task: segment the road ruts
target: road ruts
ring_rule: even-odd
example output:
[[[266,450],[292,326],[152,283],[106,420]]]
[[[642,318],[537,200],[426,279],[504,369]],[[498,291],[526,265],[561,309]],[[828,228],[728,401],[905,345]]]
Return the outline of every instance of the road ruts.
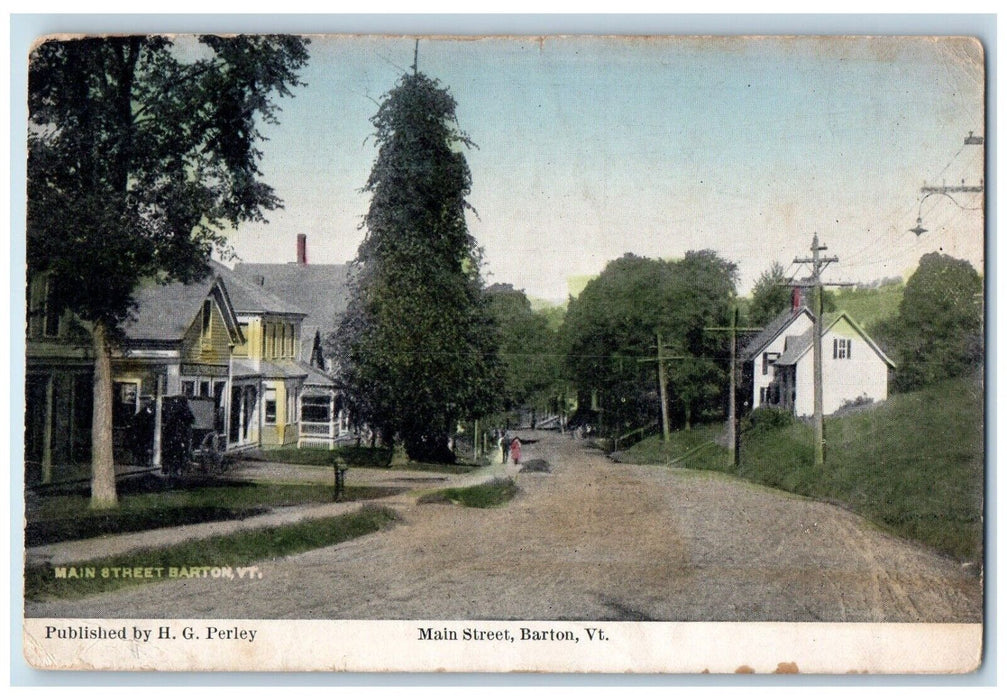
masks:
[[[545,459],[553,471],[517,475],[520,494],[505,507],[483,510],[394,499],[403,520],[391,529],[336,546],[259,564],[264,577],[251,581],[188,580],[141,586],[79,600],[27,604],[28,616],[105,617],[180,617],[329,619],[456,619],[979,622],[982,617],[982,582],[955,563],[918,546],[883,533],[844,509],[767,489],[721,474],[657,467],[614,464],[582,442],[552,433],[525,434],[524,459]]]

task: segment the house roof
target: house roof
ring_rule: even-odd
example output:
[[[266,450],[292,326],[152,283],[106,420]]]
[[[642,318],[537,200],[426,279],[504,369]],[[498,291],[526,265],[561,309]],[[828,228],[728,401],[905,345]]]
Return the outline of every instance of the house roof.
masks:
[[[311,366],[301,361],[298,365],[308,374],[304,382],[305,386],[324,387],[328,388],[335,387],[335,382],[332,378],[321,371],[317,368]]]
[[[176,282],[162,284],[152,280],[143,281],[133,293],[135,307],[130,317],[123,323],[122,328],[127,338],[133,341],[177,341],[182,339],[201,310],[203,302],[218,289],[220,305],[228,331],[236,343],[241,336],[227,289],[221,282],[220,277],[212,273],[199,280],[188,283]]]
[[[814,319],[808,307],[802,306],[796,309],[788,309],[782,312],[768,323],[759,333],[751,338],[745,345],[740,354],[744,361],[749,361],[760,353],[794,322],[801,314],[807,314],[809,318]]]
[[[211,265],[215,273],[224,279],[235,311],[239,313],[259,313],[307,315],[296,303],[286,298],[281,298],[263,287],[255,284],[251,279],[236,273],[219,262],[212,261]]]
[[[786,366],[795,364],[808,352],[812,345],[814,330],[813,326],[799,336],[791,336],[787,338],[786,349],[775,362],[776,365]],[[878,355],[888,366],[894,369],[895,365],[858,324],[844,311],[833,314],[824,314],[823,319],[823,336],[828,333],[834,325],[844,318],[862,338]]]
[[[243,358],[235,358],[232,362],[231,369],[233,376],[241,378],[253,377],[274,378],[289,378],[306,377],[310,374],[308,368],[301,363],[289,360],[255,360]]]
[[[313,338],[316,329],[324,336],[337,328],[338,319],[346,310],[349,298],[349,266],[344,264],[329,264],[323,265],[288,263],[281,264],[269,263],[241,263],[235,265],[233,273],[237,276],[291,305],[302,310],[306,315],[302,325],[302,338]]]
[[[810,348],[813,340],[814,327],[812,326],[802,334],[797,336],[787,336],[785,343],[785,349],[781,356],[775,360],[774,364],[780,366],[796,364],[797,360]]]

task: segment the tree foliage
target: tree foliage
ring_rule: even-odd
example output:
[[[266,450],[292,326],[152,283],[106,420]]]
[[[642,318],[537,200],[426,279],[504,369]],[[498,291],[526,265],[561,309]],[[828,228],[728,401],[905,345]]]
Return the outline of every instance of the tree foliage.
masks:
[[[907,282],[898,315],[879,324],[875,329],[884,346],[893,352],[897,365],[894,379],[896,388],[903,391],[910,390],[950,377],[962,376],[981,363],[983,358],[983,285],[980,276],[968,262],[938,253],[928,253],[921,258],[917,269]]]
[[[372,121],[379,153],[364,189],[373,197],[364,223],[367,233],[355,259],[350,304],[334,340],[336,361],[359,416],[389,440],[400,436],[411,459],[451,461],[446,441],[460,419],[479,416],[493,409],[500,380],[499,334],[491,316],[479,271],[479,252],[464,219],[472,180],[461,147],[473,145],[457,127],[454,98],[437,81],[415,72],[404,76],[385,97]]]
[[[751,301],[748,307],[748,319],[753,326],[764,326],[781,313],[790,309],[793,302],[792,295],[794,290],[782,264],[774,261],[771,267],[760,275],[753,288]],[[835,293],[826,288],[822,290],[822,307],[825,312],[835,311],[837,306]],[[804,305],[814,312],[813,289],[804,288]]]
[[[607,430],[618,432],[656,419],[660,415],[656,363],[640,361],[656,356],[656,335],[660,332],[666,355],[682,358],[667,361],[671,412],[677,422],[688,425],[692,418],[720,412],[726,392],[727,346],[726,334],[708,332],[706,327],[727,325],[735,291],[736,267],[710,251],[688,252],[682,261],[655,260],[628,254],[608,264],[600,276],[590,282],[578,298],[571,301],[561,333],[561,346],[566,356],[565,369],[578,390],[582,408],[590,404],[590,396],[595,397]]]
[[[95,505],[114,505],[115,489],[111,450],[109,353],[121,322],[131,313],[133,291],[143,278],[188,281],[205,273],[211,250],[225,245],[223,228],[259,218],[282,204],[273,190],[259,179],[258,124],[277,121],[276,97],[288,97],[299,82],[296,72],[307,62],[306,40],[288,36],[195,37],[176,40],[152,35],[43,41],[31,54],[29,65],[27,257],[29,275],[49,274],[50,305],[70,309],[91,326],[96,366],[92,453],[92,500]]]
[[[515,289],[510,284],[499,284],[488,288],[490,310],[501,332],[500,354],[504,371],[498,394],[506,411],[525,406],[547,405],[557,394],[560,371],[556,343],[556,332],[550,328],[550,321],[545,315],[533,311],[531,303],[523,292]]]
[[[749,319],[752,325],[759,326],[765,325],[783,311],[791,307],[791,289],[787,285],[788,280],[783,265],[775,260],[770,268],[762,273],[757,280],[752,291],[752,298],[749,308]]]

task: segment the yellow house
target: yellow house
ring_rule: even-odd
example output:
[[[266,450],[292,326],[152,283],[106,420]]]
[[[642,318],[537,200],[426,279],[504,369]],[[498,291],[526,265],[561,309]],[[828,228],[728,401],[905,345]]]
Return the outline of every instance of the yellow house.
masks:
[[[301,323],[305,316],[303,312],[251,282],[235,275],[224,266],[215,264],[215,268],[226,283],[244,342],[235,345],[230,355],[230,405],[228,432],[229,449],[255,446],[270,447],[297,444],[299,431],[298,399],[310,369],[300,361],[301,345]]]

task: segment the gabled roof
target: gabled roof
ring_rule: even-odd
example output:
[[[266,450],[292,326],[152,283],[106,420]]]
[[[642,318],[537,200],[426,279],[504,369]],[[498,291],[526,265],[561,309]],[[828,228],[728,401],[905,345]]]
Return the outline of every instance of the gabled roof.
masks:
[[[236,313],[262,313],[296,315],[307,316],[305,312],[290,300],[279,297],[245,277],[234,272],[219,262],[212,261],[211,266],[215,273],[225,280]]]
[[[144,281],[133,293],[135,307],[130,317],[121,326],[127,338],[132,341],[181,341],[201,311],[203,302],[211,296],[216,296],[232,342],[240,342],[241,335],[227,289],[218,275],[209,274],[200,280],[188,283],[176,282],[161,284],[153,280]]]
[[[797,309],[788,309],[782,312],[768,323],[761,331],[747,342],[741,352],[741,357],[745,362],[753,359],[775,340],[798,318],[803,314],[807,315],[809,319],[813,320],[813,315],[807,307],[802,306]]]
[[[306,316],[302,324],[302,338],[313,337],[316,330],[320,331],[323,337],[337,328],[337,319],[345,313],[349,298],[349,266],[344,264],[302,265],[295,263],[276,264],[272,263],[241,263],[236,264],[233,272],[237,276],[304,312]]]
[[[794,339],[788,338],[787,348],[781,356],[774,363],[779,366],[794,365],[811,349],[814,331],[813,327]],[[862,338],[889,367],[894,368],[894,364],[873,340],[849,315],[845,310],[834,314],[826,314],[823,318],[823,338],[842,318],[846,320]]]

